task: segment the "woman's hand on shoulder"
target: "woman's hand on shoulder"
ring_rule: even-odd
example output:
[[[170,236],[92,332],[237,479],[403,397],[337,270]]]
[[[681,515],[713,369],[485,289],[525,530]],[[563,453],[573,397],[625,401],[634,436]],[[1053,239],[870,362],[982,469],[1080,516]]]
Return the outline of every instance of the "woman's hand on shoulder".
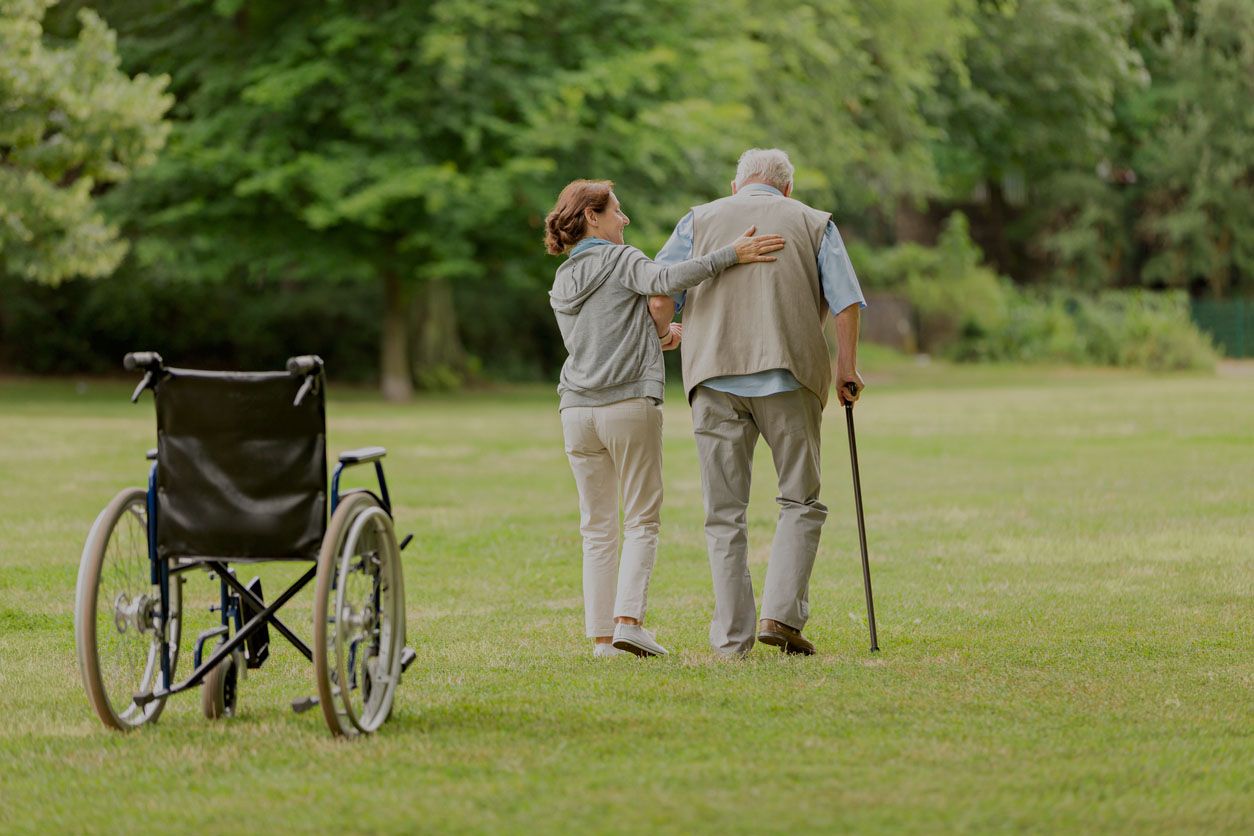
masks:
[[[736,252],[738,264],[762,262],[774,262],[776,258],[768,254],[782,249],[785,245],[785,239],[779,234],[755,235],[757,226],[751,226],[743,235],[732,243]]]

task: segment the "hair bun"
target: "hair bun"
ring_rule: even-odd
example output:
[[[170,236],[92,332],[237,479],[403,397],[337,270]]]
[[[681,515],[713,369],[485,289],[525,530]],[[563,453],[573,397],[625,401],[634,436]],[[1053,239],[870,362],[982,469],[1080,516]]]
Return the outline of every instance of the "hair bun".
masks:
[[[548,253],[555,255],[564,253],[586,235],[585,209],[592,209],[595,213],[603,212],[609,204],[613,186],[613,181],[580,179],[571,182],[561,192],[554,207],[546,216],[544,242]]]

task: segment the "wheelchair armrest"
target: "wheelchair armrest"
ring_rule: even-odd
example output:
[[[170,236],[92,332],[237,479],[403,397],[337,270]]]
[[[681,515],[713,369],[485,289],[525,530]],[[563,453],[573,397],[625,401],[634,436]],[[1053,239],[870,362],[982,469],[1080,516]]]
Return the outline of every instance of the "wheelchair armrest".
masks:
[[[379,486],[379,499],[384,509],[391,515],[391,504],[381,459],[386,455],[386,449],[378,446],[370,446],[342,452],[339,457],[339,462],[331,481],[331,509],[333,514],[339,503],[339,487],[340,477],[344,469],[349,466],[373,462]]]
[[[339,463],[347,465],[375,462],[383,458],[386,454],[385,447],[373,446],[342,452],[339,457]]]

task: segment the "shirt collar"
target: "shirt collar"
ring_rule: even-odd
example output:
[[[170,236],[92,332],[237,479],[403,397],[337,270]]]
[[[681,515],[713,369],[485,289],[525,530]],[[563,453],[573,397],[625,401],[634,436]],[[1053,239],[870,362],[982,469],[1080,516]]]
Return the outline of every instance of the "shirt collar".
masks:
[[[582,239],[574,245],[569,254],[572,257],[586,250],[596,246],[613,244],[611,242],[600,238],[588,236]]]
[[[753,191],[759,191],[783,197],[783,193],[778,189],[770,185],[762,183],[752,183],[738,189],[738,193]]]

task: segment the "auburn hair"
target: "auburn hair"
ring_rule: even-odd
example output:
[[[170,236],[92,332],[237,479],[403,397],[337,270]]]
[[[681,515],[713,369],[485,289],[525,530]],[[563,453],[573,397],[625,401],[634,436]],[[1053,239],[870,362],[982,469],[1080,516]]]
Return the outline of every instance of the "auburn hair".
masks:
[[[561,192],[554,207],[546,217],[544,242],[548,253],[555,255],[565,252],[586,235],[586,223],[585,210],[590,209],[598,213],[604,211],[609,204],[614,182],[607,180],[596,180],[578,179],[568,184]]]

